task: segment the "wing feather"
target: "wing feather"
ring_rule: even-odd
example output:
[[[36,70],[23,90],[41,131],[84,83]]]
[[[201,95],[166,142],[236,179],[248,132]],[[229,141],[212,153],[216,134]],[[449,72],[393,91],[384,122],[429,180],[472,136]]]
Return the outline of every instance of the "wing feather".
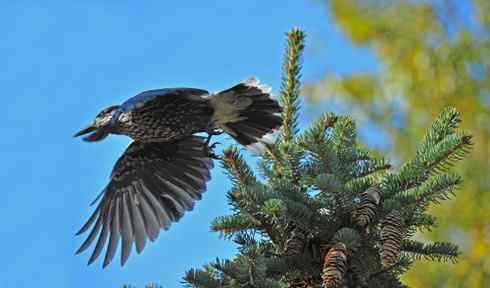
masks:
[[[102,227],[102,231],[100,232],[99,237],[93,252],[87,264],[91,264],[100,254],[107,239],[107,238],[109,231],[109,224],[111,220],[110,214],[111,210],[112,210],[110,205],[105,212],[105,215],[101,217],[103,225]]]
[[[165,228],[169,226],[171,222],[171,219],[165,210],[162,206],[162,205],[148,189],[140,180],[140,184],[144,193],[144,196],[147,198],[155,213],[158,217],[159,223],[161,228]]]
[[[120,207],[121,197],[118,197],[115,201],[114,208],[112,211],[112,220],[110,225],[110,231],[109,242],[105,258],[104,257],[103,267],[105,268],[112,260],[115,254],[119,240],[120,236],[120,226],[119,222],[120,216]]]
[[[123,192],[121,204],[122,205],[121,214],[121,224],[120,228],[122,236],[121,260],[121,265],[124,265],[128,258],[129,258],[133,242],[133,233],[130,214],[128,206],[131,205],[127,199],[127,194]]]
[[[100,208],[102,203],[99,203],[98,207],[97,207],[86,222],[82,227],[76,234],[77,235],[79,235],[83,233],[89,228],[90,228],[95,220],[99,215]]]
[[[99,217],[96,222],[89,235],[76,252],[76,254],[78,254],[82,252],[88,248],[95,238],[99,231],[102,225],[102,219]]]
[[[154,241],[158,236],[160,228],[160,226],[158,220],[151,207],[147,202],[146,197],[145,199],[141,193],[136,195],[138,200],[140,204],[139,207],[145,223],[145,229],[147,234],[150,241]]]
[[[127,188],[130,190],[129,198],[131,215],[132,221],[132,226],[134,234],[135,241],[136,247],[136,251],[139,255],[144,248],[146,244],[146,237],[145,226],[143,218],[137,205],[139,205],[134,198],[136,196],[131,186]]]
[[[133,244],[135,244],[136,252],[140,254],[146,245],[147,239],[154,242],[158,237],[160,229],[168,229],[173,222],[177,222],[185,212],[192,210],[197,200],[201,199],[201,194],[206,190],[206,182],[210,180],[210,170],[213,166],[213,161],[209,156],[202,137],[193,136],[174,142],[133,142],[117,161],[111,174],[111,181],[93,203],[99,202],[96,208],[89,218],[77,233],[77,235],[84,233],[91,228],[90,233],[77,251],[77,254],[83,252],[97,239],[95,247],[89,260],[89,264],[95,261],[101,253],[108,242],[103,263],[105,268],[114,258],[119,242],[121,242],[121,265],[124,265],[130,256]]]

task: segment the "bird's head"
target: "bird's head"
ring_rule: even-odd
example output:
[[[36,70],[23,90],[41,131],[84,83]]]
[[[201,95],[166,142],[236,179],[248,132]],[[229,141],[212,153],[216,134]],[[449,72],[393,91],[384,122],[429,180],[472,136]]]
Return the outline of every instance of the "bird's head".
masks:
[[[99,113],[95,118],[92,124],[76,133],[73,137],[77,137],[91,133],[91,134],[83,138],[86,141],[92,142],[95,141],[99,141],[105,138],[111,131],[111,120],[118,107],[119,106],[110,106]]]

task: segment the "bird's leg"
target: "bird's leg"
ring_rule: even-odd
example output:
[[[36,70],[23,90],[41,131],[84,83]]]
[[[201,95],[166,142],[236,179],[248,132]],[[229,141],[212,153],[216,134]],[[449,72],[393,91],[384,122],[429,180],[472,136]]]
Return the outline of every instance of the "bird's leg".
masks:
[[[222,144],[219,142],[214,142],[213,144],[209,145],[207,144],[203,146],[203,150],[204,150],[207,156],[215,160],[221,160],[221,157],[215,154],[213,150],[217,144]]]
[[[212,129],[207,131],[206,131],[208,135],[206,140],[205,145],[208,146],[213,135],[214,136],[215,136],[223,134],[223,131],[215,130],[216,129]]]
[[[220,142],[216,142],[210,145],[211,146],[206,146],[207,148],[207,153],[209,157],[215,160],[221,160],[222,158],[222,157],[215,154],[213,150],[217,144],[221,144]]]
[[[222,143],[216,142],[210,145],[209,144],[211,140],[212,136],[220,135],[224,132],[217,130],[212,129],[207,131],[208,135],[203,147],[206,151],[207,152],[209,157],[216,160],[220,160],[222,158],[221,157],[215,154],[213,150],[217,144],[221,144]]]

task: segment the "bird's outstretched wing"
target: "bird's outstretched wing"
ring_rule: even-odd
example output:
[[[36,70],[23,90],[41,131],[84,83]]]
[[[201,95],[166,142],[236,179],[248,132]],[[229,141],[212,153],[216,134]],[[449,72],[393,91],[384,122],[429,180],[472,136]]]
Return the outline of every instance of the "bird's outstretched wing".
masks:
[[[146,106],[145,110],[149,107],[163,107],[175,101],[187,101],[191,100],[199,102],[204,102],[204,96],[209,95],[209,92],[205,90],[194,88],[164,88],[162,89],[148,90],[138,94],[124,102],[121,106],[122,106],[123,110],[132,110],[139,109]]]
[[[78,250],[77,254],[88,248],[97,237],[96,245],[88,263],[91,264],[100,254],[108,241],[103,267],[107,266],[113,258],[120,239],[122,240],[121,257],[121,265],[124,265],[130,254],[133,242],[135,244],[137,253],[141,252],[145,246],[147,238],[152,241],[158,237],[160,229],[168,229],[172,222],[178,221],[186,211],[192,210],[195,201],[199,200],[206,187],[206,183],[210,178],[210,170],[213,164],[202,137],[192,136],[185,139],[170,143],[152,142],[146,143],[134,141],[116,163],[112,173],[110,182],[94,202],[98,202],[98,206],[90,217],[77,234],[81,234],[93,227],[87,238]]]

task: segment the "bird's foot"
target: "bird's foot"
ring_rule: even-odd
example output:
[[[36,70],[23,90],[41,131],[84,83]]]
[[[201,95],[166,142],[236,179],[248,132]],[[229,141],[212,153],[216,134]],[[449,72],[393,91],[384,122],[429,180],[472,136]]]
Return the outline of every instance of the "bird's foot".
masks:
[[[209,149],[213,150],[216,146],[216,145],[221,144],[223,144],[219,142],[215,142],[209,146]]]
[[[207,137],[206,142],[205,140],[205,145],[209,145],[209,144],[211,140],[212,136],[217,136],[222,134],[225,132],[218,130],[209,130],[211,131],[207,131],[208,136]]]
[[[221,160],[222,158],[222,157],[215,154],[214,151],[213,151],[216,146],[216,145],[221,144],[220,142],[216,142],[212,144],[208,146],[209,145],[205,145],[203,148],[206,150],[207,156],[215,160]]]

